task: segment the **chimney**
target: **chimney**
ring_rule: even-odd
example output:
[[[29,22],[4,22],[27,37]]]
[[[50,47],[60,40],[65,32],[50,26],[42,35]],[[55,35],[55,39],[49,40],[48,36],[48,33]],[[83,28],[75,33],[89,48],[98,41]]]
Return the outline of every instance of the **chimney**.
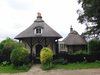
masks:
[[[70,34],[73,30],[72,26],[71,24],[70,32]]]
[[[38,12],[38,16],[41,16],[41,14],[42,13]]]
[[[40,12],[37,13],[37,18],[42,18],[42,17]]]

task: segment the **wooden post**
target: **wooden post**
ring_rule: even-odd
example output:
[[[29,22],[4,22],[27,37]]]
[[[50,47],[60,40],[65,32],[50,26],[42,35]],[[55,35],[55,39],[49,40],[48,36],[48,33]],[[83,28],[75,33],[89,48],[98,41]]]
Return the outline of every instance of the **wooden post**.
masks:
[[[58,40],[57,38],[56,47],[56,55],[59,51],[58,46]]]
[[[52,51],[53,49],[53,43],[54,45],[53,37],[52,39]]]
[[[32,47],[33,49],[32,40],[32,36],[30,39],[30,60],[32,64],[32,58],[33,60],[32,53]]]

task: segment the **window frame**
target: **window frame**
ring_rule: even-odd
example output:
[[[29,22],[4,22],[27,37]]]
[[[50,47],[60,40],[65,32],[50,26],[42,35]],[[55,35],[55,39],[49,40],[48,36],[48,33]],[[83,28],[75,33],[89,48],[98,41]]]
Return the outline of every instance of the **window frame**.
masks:
[[[34,29],[34,33],[37,34],[42,34],[43,32],[43,28],[41,27],[35,27]]]

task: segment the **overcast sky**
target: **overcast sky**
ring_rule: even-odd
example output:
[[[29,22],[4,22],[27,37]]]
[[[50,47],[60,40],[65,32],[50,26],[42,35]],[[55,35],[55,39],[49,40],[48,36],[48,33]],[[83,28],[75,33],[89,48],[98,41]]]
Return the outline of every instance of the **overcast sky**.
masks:
[[[79,9],[80,9],[80,5],[78,5],[77,0],[0,0],[0,41],[1,41],[7,38],[8,37],[12,38],[12,39],[17,35],[28,27],[33,23],[37,16],[37,13],[40,12],[42,16],[42,19],[51,27],[55,30],[61,35],[62,35],[64,39],[68,34],[70,31],[70,27],[72,24],[73,29],[77,31],[80,35],[85,29],[85,25],[80,25],[82,24],[78,23],[77,19],[78,15],[76,11]]]

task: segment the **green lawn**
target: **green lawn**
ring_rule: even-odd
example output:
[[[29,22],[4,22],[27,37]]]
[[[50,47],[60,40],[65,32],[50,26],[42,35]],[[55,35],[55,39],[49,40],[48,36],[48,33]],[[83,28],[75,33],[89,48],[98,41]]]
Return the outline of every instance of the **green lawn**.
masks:
[[[100,63],[94,63],[96,62],[92,63],[76,63],[64,65],[57,65],[52,69],[82,69],[95,68],[100,68]]]
[[[0,73],[15,73],[22,72],[26,72],[30,69],[31,65],[26,66],[17,68],[16,67],[15,69],[13,65],[1,66],[0,64]]]
[[[82,69],[95,68],[100,68],[100,63],[93,62],[95,63],[73,63],[65,65],[54,65],[56,66],[52,69]],[[0,73],[14,73],[23,72],[27,72],[30,68],[32,65],[24,66],[17,68],[17,69],[12,66],[14,65],[9,65],[7,66],[0,66]]]

